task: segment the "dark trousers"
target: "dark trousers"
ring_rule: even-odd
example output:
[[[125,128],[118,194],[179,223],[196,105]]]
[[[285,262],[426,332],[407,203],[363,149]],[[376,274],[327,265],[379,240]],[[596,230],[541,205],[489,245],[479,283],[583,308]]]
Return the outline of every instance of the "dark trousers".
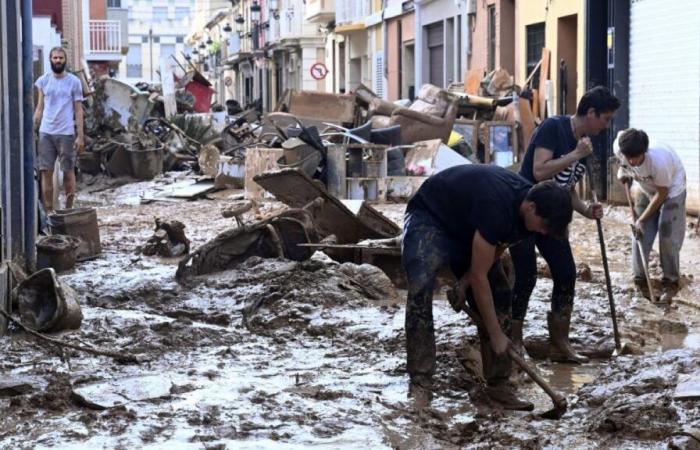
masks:
[[[442,229],[427,213],[418,210],[406,212],[402,248],[402,263],[408,279],[408,293],[405,324],[407,359],[407,370],[410,376],[431,376],[435,373],[436,357],[432,301],[437,273],[443,267],[448,265],[458,280],[469,268],[471,253],[471,248],[466,248],[464,243],[449,237]],[[502,323],[506,332],[511,312],[511,292],[501,265],[496,263],[489,273],[489,280],[493,294],[494,304],[498,317],[504,319]],[[470,289],[467,294],[467,299],[473,310],[477,309]]]
[[[524,320],[527,310],[530,297],[537,280],[536,247],[547,263],[553,280],[553,287],[551,301],[552,312],[556,314],[570,314],[572,309],[575,290],[576,268],[570,245],[568,239],[559,240],[540,234],[536,234],[510,248],[510,252],[515,270],[515,282],[513,290],[513,320]]]

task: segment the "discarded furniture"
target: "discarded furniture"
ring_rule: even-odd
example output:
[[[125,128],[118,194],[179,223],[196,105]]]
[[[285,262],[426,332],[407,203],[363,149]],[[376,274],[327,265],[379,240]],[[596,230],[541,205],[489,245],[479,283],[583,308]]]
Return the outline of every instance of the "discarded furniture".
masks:
[[[422,140],[438,138],[444,142],[448,141],[457,112],[457,103],[455,98],[446,91],[434,85],[424,84],[415,100],[409,108],[399,107],[393,110],[388,120],[379,120],[373,116],[372,120],[375,127],[384,127],[396,125],[401,125],[401,140],[404,145],[413,143]]]
[[[102,84],[102,91],[100,97],[104,99],[103,110],[104,108],[104,119],[115,117],[120,125],[125,129],[130,130],[135,130],[144,123],[150,115],[153,105],[149,100],[149,93],[140,90],[128,84],[112,78],[103,78],[99,80]]]
[[[457,146],[463,150],[458,152],[466,157],[472,156],[476,157],[479,147],[479,136],[478,132],[481,122],[477,120],[471,120],[459,118],[455,120],[453,127],[453,131],[459,134],[462,138],[461,140],[466,148],[462,146]],[[459,142],[454,145],[451,141],[448,145],[455,147]]]
[[[386,201],[386,194],[385,179],[387,175],[387,146],[371,144],[348,144],[346,145],[332,145],[328,147],[328,178],[327,183],[329,192],[337,198],[376,201]]]
[[[282,100],[282,104],[278,105],[278,110],[287,112],[295,116],[307,125],[319,125],[323,122],[327,122],[344,126],[345,127],[352,127],[356,125],[358,121],[358,113],[356,105],[356,98],[355,94],[337,94],[313,91],[300,91],[290,90],[284,93]]]
[[[488,164],[494,164],[503,167],[508,167],[519,162],[518,135],[516,122],[504,121],[486,121],[481,126],[481,139],[484,145],[483,163]]]
[[[278,161],[283,155],[283,149],[276,149],[260,147],[247,148],[245,162],[245,178],[244,182],[246,199],[259,199],[263,198],[265,194],[265,190],[254,181],[255,176],[266,172],[278,169]]]
[[[329,193],[321,183],[296,170],[289,169],[279,171],[263,173],[254,177],[255,182],[274,195],[276,199],[293,208],[299,208],[320,197],[324,200],[319,212],[315,216],[315,223],[321,238],[332,235],[336,236],[338,243],[354,243],[361,239],[369,239],[391,237],[398,235],[401,231],[396,224],[371,207],[365,201],[351,200],[341,201]],[[360,205],[354,213],[345,203],[357,203]]]
[[[272,217],[250,225],[239,226],[222,233],[196,250],[190,255],[179,263],[176,276],[179,279],[191,276],[217,272],[234,268],[240,263],[253,256],[268,258],[285,258],[296,261],[302,261],[311,257],[313,250],[297,245],[319,242],[314,217],[322,200],[308,203],[304,208],[286,210]]]

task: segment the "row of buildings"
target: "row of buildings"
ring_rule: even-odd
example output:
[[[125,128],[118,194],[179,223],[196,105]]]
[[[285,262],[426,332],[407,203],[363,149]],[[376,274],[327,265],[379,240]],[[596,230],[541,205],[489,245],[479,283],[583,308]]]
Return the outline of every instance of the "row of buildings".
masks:
[[[574,113],[579,96],[594,85],[607,85],[622,101],[623,106],[616,116],[610,133],[597,141],[597,151],[604,162],[611,153],[610,145],[617,131],[632,126],[646,130],[654,138],[671,144],[681,156],[688,174],[688,202],[691,210],[700,211],[700,2],[691,0],[440,0],[197,0],[197,15],[186,41],[189,46],[202,49],[196,60],[214,84],[220,103],[231,97],[245,104],[260,99],[265,110],[271,110],[285,89],[351,92],[362,83],[387,100],[411,98],[425,82],[446,88],[452,82],[463,82],[467,70],[504,68],[514,76],[515,84],[522,85],[541,59],[543,47],[551,51],[549,78],[553,83],[551,114]]]

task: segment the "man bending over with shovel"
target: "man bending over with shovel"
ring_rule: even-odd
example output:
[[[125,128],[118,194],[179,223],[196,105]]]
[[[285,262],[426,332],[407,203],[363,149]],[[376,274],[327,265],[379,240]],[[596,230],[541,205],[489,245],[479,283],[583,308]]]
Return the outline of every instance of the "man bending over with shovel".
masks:
[[[478,329],[481,345],[483,371],[489,396],[507,409],[532,410],[533,404],[517,399],[508,381],[511,362],[506,352],[510,343],[507,337],[511,313],[511,290],[498,259],[506,247],[534,233],[563,237],[574,211],[568,191],[551,181],[534,185],[518,175],[496,166],[476,165],[462,165],[445,170],[429,178],[407,205],[402,246],[402,263],[408,278],[408,295],[405,324],[408,372],[410,376],[409,395],[429,399],[436,365],[436,355],[432,307],[433,292],[438,271],[447,265],[459,281],[459,295],[466,298],[472,309],[477,309],[485,326]]]
[[[637,239],[641,241],[642,255],[635,241],[632,246],[632,260],[635,284],[645,297],[650,298],[651,294],[648,289],[642,258],[647,261],[657,233],[659,234],[659,253],[663,276],[662,280],[663,290],[660,301],[669,304],[679,287],[679,255],[684,240],[686,224],[686,174],[680,158],[669,146],[659,143],[650,143],[647,135],[644,131],[631,128],[620,132],[614,146],[616,154],[620,161],[618,176],[627,191],[634,180],[632,189],[634,200],[633,212],[634,232],[633,241]]]

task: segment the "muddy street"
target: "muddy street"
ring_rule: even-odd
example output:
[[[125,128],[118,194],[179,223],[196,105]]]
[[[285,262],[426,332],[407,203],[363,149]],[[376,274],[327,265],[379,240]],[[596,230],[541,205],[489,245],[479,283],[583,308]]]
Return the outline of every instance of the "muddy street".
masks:
[[[178,219],[195,249],[236,223],[220,214],[241,191],[222,191],[207,200],[142,203],[148,192],[163,186],[165,180],[119,185],[98,178],[81,187],[80,205],[97,207],[103,254],[60,277],[78,292],[84,316],[80,330],[62,333],[57,337],[138,357],[136,365],[45,344],[18,332],[2,339],[0,402],[5,413],[0,420],[0,448],[402,448],[698,448],[700,444],[700,293],[693,276],[700,261],[700,239],[690,229],[682,253],[683,288],[670,308],[654,306],[634,292],[629,273],[630,248],[626,208],[609,207],[603,220],[622,341],[630,354],[613,356],[612,327],[595,222],[577,218],[571,228],[579,275],[571,341],[594,358],[582,366],[550,363],[546,358],[546,315],[551,282],[543,272],[538,281],[525,327],[525,345],[549,383],[568,397],[569,411],[559,420],[542,420],[537,414],[551,407],[551,400],[522,373],[513,378],[536,406],[534,413],[505,412],[490,403],[482,388],[476,329],[464,313],[455,313],[439,292],[434,303],[438,359],[435,397],[429,407],[420,408],[407,395],[404,344],[405,291],[395,289],[386,275],[372,266],[337,263],[320,252],[304,262],[252,257],[236,268],[179,282],[175,280],[178,259],[143,255],[138,251],[153,233],[154,218]],[[400,226],[405,204],[385,204],[377,207]],[[283,204],[269,200],[245,217],[284,209]],[[657,279],[661,277],[655,254],[650,265]],[[11,392],[11,383],[23,393]]]

